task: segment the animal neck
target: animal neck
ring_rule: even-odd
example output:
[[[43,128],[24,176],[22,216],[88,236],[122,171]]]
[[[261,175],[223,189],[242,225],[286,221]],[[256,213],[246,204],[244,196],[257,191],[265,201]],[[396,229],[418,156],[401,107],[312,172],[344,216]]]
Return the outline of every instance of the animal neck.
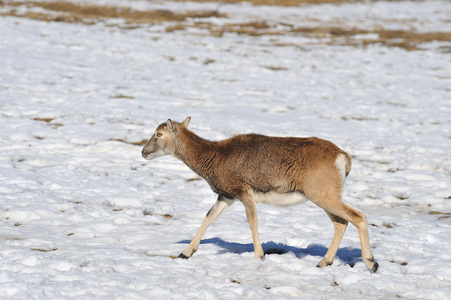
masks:
[[[214,165],[214,160],[216,156],[216,142],[209,141],[200,137],[193,132],[185,128],[181,128],[175,154],[173,155],[179,159],[195,172],[203,178],[210,177],[209,173],[211,172]]]

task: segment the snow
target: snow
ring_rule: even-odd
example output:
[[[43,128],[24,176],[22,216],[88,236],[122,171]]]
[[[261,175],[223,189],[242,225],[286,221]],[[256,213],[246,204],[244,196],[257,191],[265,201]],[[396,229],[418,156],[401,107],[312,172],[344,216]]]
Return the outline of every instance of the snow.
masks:
[[[201,30],[165,32],[164,25],[144,26],[130,31],[108,26],[44,22],[12,17],[0,17],[0,204],[0,299],[286,299],[297,297],[312,299],[450,299],[451,291],[451,158],[451,57],[433,44],[418,52],[375,45],[364,48],[331,45],[299,36],[279,36],[276,45],[272,37],[227,34],[220,38],[205,35]],[[261,261],[253,258],[252,240],[243,207],[236,203],[207,230],[199,249],[189,260],[174,259],[188,244],[216,197],[203,180],[174,158],[163,157],[149,163],[141,158],[141,146],[133,145],[151,136],[157,125],[169,118],[180,121],[191,115],[191,129],[205,138],[218,139],[249,132],[285,136],[316,136],[330,140],[353,155],[353,167],[345,185],[344,201],[367,214],[371,246],[381,269],[373,275],[361,260],[358,232],[349,225],[333,265],[320,270],[316,265],[327,251],[334,229],[327,215],[312,203],[286,208],[258,205],[260,237],[264,250],[279,250]],[[350,27],[364,14],[365,26],[405,27],[405,19],[421,30],[441,31],[449,24],[450,4],[439,1],[380,1],[333,5],[301,6],[296,8],[254,7],[248,4],[220,6],[229,16],[228,22],[244,22],[257,18],[303,22],[304,16],[314,16],[319,20],[349,20]],[[171,9],[212,8],[217,4],[114,1],[137,8],[164,7]]]

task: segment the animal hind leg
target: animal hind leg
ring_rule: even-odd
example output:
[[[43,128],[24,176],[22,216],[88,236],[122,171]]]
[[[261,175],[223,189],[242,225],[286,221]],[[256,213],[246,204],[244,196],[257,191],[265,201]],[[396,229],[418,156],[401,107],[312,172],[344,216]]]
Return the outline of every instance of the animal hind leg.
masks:
[[[222,196],[219,196],[217,200],[207,214],[203,220],[201,225],[195,236],[192,240],[188,246],[179,256],[181,258],[187,259],[193,255],[197,250],[203,235],[209,226],[235,201],[235,199],[229,199]]]
[[[368,231],[367,219],[365,215],[361,212],[347,205],[340,200],[330,207],[323,207],[327,212],[339,217],[347,221],[352,223],[356,228],[358,232],[360,240],[361,246],[362,255],[362,259],[367,266],[371,271],[376,272],[379,266],[377,262],[374,261],[374,257],[371,251],[370,247]]]
[[[336,255],[339,245],[342,239],[349,222],[341,218],[326,211],[327,214],[330,218],[333,223],[335,230],[333,238],[330,246],[326,254],[322,260],[318,263],[318,267],[322,268],[332,264]]]

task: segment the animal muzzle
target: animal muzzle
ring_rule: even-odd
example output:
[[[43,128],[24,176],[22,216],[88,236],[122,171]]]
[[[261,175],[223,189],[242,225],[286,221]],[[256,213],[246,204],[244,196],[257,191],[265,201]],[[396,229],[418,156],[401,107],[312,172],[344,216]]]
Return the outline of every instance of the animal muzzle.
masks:
[[[144,149],[142,151],[142,156],[144,159],[148,159],[147,158],[150,154],[150,152],[149,152]]]
[[[142,152],[142,157],[147,160],[150,160],[163,156],[168,154],[161,150],[153,151],[149,151],[145,149],[143,149]]]

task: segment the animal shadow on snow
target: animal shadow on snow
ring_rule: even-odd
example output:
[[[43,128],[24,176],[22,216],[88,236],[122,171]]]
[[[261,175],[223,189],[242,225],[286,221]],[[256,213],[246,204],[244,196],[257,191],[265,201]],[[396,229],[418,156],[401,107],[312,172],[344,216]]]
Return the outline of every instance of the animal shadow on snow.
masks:
[[[291,252],[295,254],[297,258],[302,258],[309,255],[313,256],[324,257],[328,249],[322,245],[314,244],[309,245],[307,248],[299,248],[280,243],[270,242],[262,243],[262,245],[265,255],[271,255],[275,254],[280,255]],[[217,254],[228,253],[235,253],[240,254],[248,252],[253,252],[254,248],[252,243],[246,244],[227,242],[220,238],[209,238],[201,241],[201,244],[213,244],[223,249]],[[353,249],[349,248],[339,248],[336,257],[353,268],[356,262],[361,261],[361,250],[356,248]],[[184,244],[189,244],[191,240],[184,240],[177,243]]]

